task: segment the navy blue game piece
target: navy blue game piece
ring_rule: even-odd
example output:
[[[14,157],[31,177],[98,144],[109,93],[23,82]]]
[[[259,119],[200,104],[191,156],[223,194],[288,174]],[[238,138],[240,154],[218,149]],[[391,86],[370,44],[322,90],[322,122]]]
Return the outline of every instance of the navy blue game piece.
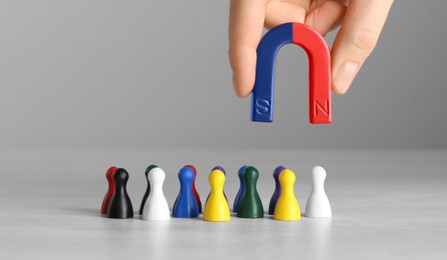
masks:
[[[178,176],[180,183],[180,191],[178,196],[174,204],[173,209],[172,216],[179,218],[194,218],[199,216],[199,209],[197,201],[194,196],[192,188],[192,183],[194,179],[194,171],[189,167],[184,167],[179,171]]]
[[[129,176],[128,172],[122,168],[118,168],[113,175],[113,179],[115,183],[115,190],[114,194],[111,199],[108,209],[107,216],[109,218],[115,218],[119,219],[132,218],[134,215],[132,204],[127,192],[126,187]]]
[[[279,180],[279,176],[281,172],[285,170],[286,168],[282,166],[279,166],[274,170],[273,175],[275,182],[275,189],[273,194],[272,195],[269,206],[269,210],[268,214],[271,215],[275,214],[274,213],[277,202],[281,194],[281,188]]]
[[[233,212],[237,212],[238,208],[239,208],[242,196],[245,190],[245,182],[243,176],[243,174],[244,170],[249,166],[245,165],[241,167],[238,172],[238,177],[240,182],[240,186],[237,194],[234,201],[233,208]]]

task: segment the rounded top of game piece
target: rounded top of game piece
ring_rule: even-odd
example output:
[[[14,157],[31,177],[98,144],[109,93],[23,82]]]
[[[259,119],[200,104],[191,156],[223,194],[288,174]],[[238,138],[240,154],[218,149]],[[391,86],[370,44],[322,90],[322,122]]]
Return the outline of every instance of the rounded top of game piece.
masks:
[[[161,168],[157,167],[156,167],[152,169],[151,169],[148,176],[151,182],[152,183],[159,182],[163,182],[165,179],[165,173]]]
[[[186,165],[183,167],[187,167],[192,169],[195,175],[197,174],[197,170],[196,170],[195,166],[194,166],[190,164]]]
[[[190,181],[194,180],[195,175],[193,169],[185,166],[179,171],[178,176],[178,177],[181,182],[186,181]]]
[[[238,176],[241,180],[243,178],[243,174],[245,170],[245,169],[249,166],[245,165],[241,167],[238,172]]]
[[[212,171],[216,170],[220,170],[225,176],[226,174],[226,172],[224,168],[220,166],[217,166],[213,168]]]
[[[129,176],[128,172],[125,169],[121,168],[117,168],[113,176],[115,183],[124,183],[128,181]]]
[[[325,180],[327,174],[324,168],[320,166],[315,166],[312,171],[312,180],[313,178],[314,182],[323,181]]]
[[[113,178],[113,176],[115,172],[117,169],[117,167],[115,166],[113,166],[109,168],[106,173],[106,177],[108,180],[112,180]]]
[[[276,178],[278,178],[280,173],[286,169],[286,168],[282,166],[278,166],[277,169],[276,167],[273,173],[274,178],[278,179]]]
[[[154,168],[159,167],[157,165],[153,164],[152,164],[148,166],[145,171],[145,175],[148,176],[148,173]]]
[[[284,169],[279,175],[279,179],[280,183],[294,183],[296,179],[295,174],[289,169]]]
[[[243,174],[245,182],[251,182],[255,181],[259,178],[259,174],[258,170],[254,167],[253,166],[249,166],[244,170],[244,174]]]
[[[223,186],[224,183],[226,178],[224,173],[219,169],[215,169],[213,170],[212,170],[208,177],[208,180],[211,186],[215,186],[215,187],[219,186]]]

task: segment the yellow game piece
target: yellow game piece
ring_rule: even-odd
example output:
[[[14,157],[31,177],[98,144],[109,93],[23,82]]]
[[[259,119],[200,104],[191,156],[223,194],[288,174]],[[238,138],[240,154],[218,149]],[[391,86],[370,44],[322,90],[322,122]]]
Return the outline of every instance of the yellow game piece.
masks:
[[[224,195],[223,189],[225,181],[225,174],[221,170],[215,169],[209,175],[208,180],[210,184],[211,189],[209,197],[205,205],[203,216],[203,220],[215,222],[228,221],[230,220],[230,211],[227,200]]]
[[[279,176],[279,180],[281,188],[281,193],[276,205],[273,218],[276,220],[293,221],[301,219],[301,214],[298,202],[295,196],[294,192],[295,174],[291,170],[287,169],[282,171]]]

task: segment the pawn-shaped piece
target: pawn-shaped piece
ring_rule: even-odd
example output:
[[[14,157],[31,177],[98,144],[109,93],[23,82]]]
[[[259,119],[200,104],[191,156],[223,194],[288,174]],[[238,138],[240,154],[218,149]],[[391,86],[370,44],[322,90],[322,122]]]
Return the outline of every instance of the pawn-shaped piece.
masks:
[[[240,184],[240,186],[237,194],[234,201],[233,208],[233,212],[237,212],[241,202],[242,195],[244,194],[245,188],[245,182],[243,176],[244,170],[249,166],[245,165],[241,167],[238,172],[238,176]]]
[[[209,197],[205,205],[203,216],[203,220],[208,221],[216,222],[229,221],[230,219],[230,210],[227,202],[224,195],[223,189],[225,181],[225,175],[220,169],[212,170],[208,177],[208,179],[211,189]]]
[[[219,170],[223,172],[226,177],[226,172],[224,168],[220,166],[215,166],[212,170],[212,171],[215,170]]]
[[[279,176],[279,180],[281,188],[281,193],[276,205],[273,218],[276,220],[290,221],[301,220],[301,213],[298,202],[295,196],[294,191],[295,175],[290,169],[286,169],[281,172]]]
[[[281,187],[279,181],[279,177],[280,173],[286,169],[286,168],[282,166],[279,166],[274,170],[273,175],[275,183],[275,189],[273,194],[272,195],[269,205],[269,210],[268,214],[271,215],[273,215],[278,200],[281,193]]]
[[[256,185],[259,177],[259,173],[257,169],[253,166],[249,166],[244,170],[243,176],[245,183],[245,191],[242,197],[241,203],[239,208],[237,212],[237,217],[242,218],[264,218],[264,211],[263,207],[262,202],[257,191]]]
[[[151,187],[151,191],[143,209],[143,213],[142,218],[145,220],[152,220],[156,221],[169,220],[170,218],[170,213],[168,204],[165,197],[163,193],[163,185],[165,178],[165,172],[161,168],[157,167],[150,170],[148,176]]]
[[[101,206],[101,214],[106,215],[107,213],[110,202],[111,199],[115,191],[115,186],[113,178],[113,174],[114,174],[117,168],[118,167],[113,166],[109,168],[106,173],[106,178],[108,182],[108,190],[105,195]]]
[[[150,183],[148,178],[148,174],[150,170],[159,166],[152,164],[148,166],[145,171],[145,176],[147,184],[147,187],[144,196],[143,196],[139,211],[139,214],[142,215],[143,211],[144,205],[150,193],[151,188]]]
[[[210,171],[216,170],[220,170],[225,176],[226,178],[226,172],[224,168],[220,166],[216,166]],[[227,200],[228,206],[229,204],[227,197],[225,193],[225,191],[223,191],[226,202]],[[205,204],[208,201],[210,194],[208,194]]]
[[[198,192],[195,185],[196,180],[197,172],[196,168],[192,165],[188,165],[184,166],[187,167],[191,168],[194,172],[194,179],[192,183],[192,187],[193,193],[198,205],[199,211],[199,213],[202,213],[202,205],[199,193]]]
[[[324,188],[324,183],[327,175],[325,169],[319,166],[315,166],[312,171],[312,190],[306,205],[305,216],[311,218],[328,218],[332,217],[332,212],[330,204]]]
[[[113,196],[111,199],[108,210],[107,215],[108,218],[115,218],[119,219],[132,218],[134,214],[132,204],[127,192],[127,188],[126,187],[129,176],[128,172],[122,168],[117,168],[114,174],[113,178],[115,185],[115,191]]]
[[[178,176],[180,183],[180,191],[178,196],[174,204],[172,214],[173,217],[182,218],[194,218],[199,216],[199,208],[195,197],[192,188],[192,183],[195,177],[193,169],[185,166],[179,171]]]

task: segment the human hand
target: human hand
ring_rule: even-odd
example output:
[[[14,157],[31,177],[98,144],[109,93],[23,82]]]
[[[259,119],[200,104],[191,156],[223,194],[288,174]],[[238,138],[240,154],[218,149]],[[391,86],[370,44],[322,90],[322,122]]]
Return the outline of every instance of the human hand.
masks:
[[[256,69],[256,50],[262,34],[263,27],[270,29],[284,23],[291,22],[302,23],[312,27],[322,35],[326,35],[330,31],[341,25],[334,42],[331,52],[332,90],[340,95],[347,91],[361,66],[375,47],[389,11],[394,0],[347,0],[343,1],[325,0],[231,0],[230,5],[229,32],[229,58],[233,73],[233,84],[236,94],[240,97],[247,97],[251,92],[254,85]]]

